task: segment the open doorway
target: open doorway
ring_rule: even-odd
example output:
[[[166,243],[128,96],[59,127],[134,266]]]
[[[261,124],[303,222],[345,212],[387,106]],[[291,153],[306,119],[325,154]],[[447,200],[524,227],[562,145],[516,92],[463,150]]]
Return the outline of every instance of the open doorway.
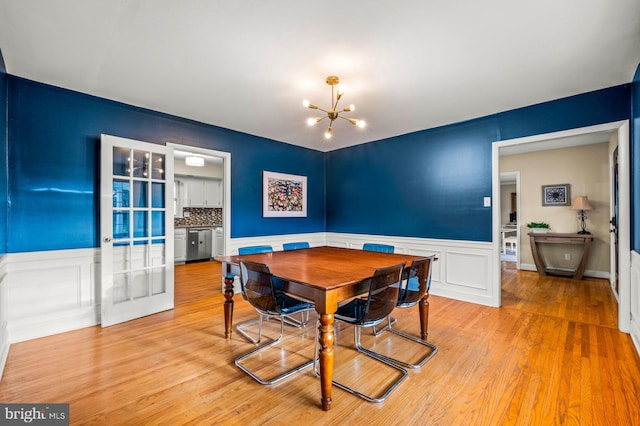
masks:
[[[618,259],[619,276],[618,307],[618,326],[621,331],[629,332],[630,324],[631,301],[630,292],[631,288],[630,277],[630,220],[629,139],[629,121],[616,122],[576,129],[504,141],[495,142],[492,149],[493,159],[493,199],[495,200],[493,214],[493,236],[495,259],[493,271],[495,279],[492,285],[495,289],[496,307],[501,305],[501,263],[499,254],[501,249],[500,238],[501,221],[500,214],[501,205],[500,194],[500,171],[501,157],[516,152],[541,151],[587,144],[600,143],[608,140],[612,135],[617,134],[618,158],[618,221],[617,225],[619,238],[617,246],[619,254]],[[519,228],[526,231],[526,224],[521,219]]]
[[[226,152],[170,143],[166,145],[174,149],[174,167],[176,171],[174,209],[178,212],[173,223],[182,227],[211,228],[210,245],[211,257],[215,255],[225,255],[230,242],[231,192],[231,154]],[[185,231],[185,240],[184,261],[189,256],[188,247],[188,236]],[[179,264],[184,257],[176,250],[176,258]],[[192,194],[185,197],[180,194]],[[177,239],[181,234],[177,233]]]
[[[514,263],[516,269],[520,269],[520,252],[521,228],[518,213],[520,209],[520,172],[514,172],[500,173],[500,199],[499,203],[500,207],[500,248],[501,246],[500,257],[501,261]]]

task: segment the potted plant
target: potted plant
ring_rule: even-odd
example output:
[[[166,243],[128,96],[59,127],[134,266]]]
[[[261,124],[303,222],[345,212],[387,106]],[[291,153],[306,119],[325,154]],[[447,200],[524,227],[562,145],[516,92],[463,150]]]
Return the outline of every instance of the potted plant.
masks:
[[[536,233],[547,233],[549,229],[549,224],[542,222],[531,222],[527,224],[527,227],[531,229],[531,232]]]

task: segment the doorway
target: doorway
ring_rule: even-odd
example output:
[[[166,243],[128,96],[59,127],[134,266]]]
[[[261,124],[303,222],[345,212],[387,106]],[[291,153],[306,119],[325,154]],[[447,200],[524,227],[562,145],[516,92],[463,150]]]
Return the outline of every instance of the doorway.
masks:
[[[215,177],[212,173],[218,172],[211,172],[209,178],[221,178],[222,208],[222,215],[221,249],[222,255],[226,254],[230,243],[231,192],[231,154],[227,152],[195,147],[172,143],[167,143],[167,147],[172,148],[174,153],[178,153],[175,160],[185,162],[185,156],[190,155],[198,156],[212,159],[221,163],[221,175],[216,174]]]
[[[515,262],[515,268],[520,270],[521,236],[521,221],[519,220],[520,202],[520,172],[512,172],[500,173],[500,198],[499,203],[501,223],[500,225],[501,251],[500,255],[501,261]]]
[[[492,195],[495,202],[492,214],[494,258],[493,267],[494,302],[496,307],[501,305],[501,287],[500,232],[500,156],[510,152],[527,149],[540,151],[559,148],[561,143],[567,143],[563,147],[576,146],[593,142],[587,142],[593,138],[597,138],[600,143],[604,134],[610,135],[617,132],[618,139],[617,143],[619,164],[618,173],[618,223],[619,237],[618,241],[619,253],[618,259],[619,269],[618,325],[620,330],[628,333],[630,328],[631,297],[630,264],[630,182],[629,124],[627,120],[582,128],[503,141],[493,143],[492,150]],[[608,136],[603,139],[608,140]]]

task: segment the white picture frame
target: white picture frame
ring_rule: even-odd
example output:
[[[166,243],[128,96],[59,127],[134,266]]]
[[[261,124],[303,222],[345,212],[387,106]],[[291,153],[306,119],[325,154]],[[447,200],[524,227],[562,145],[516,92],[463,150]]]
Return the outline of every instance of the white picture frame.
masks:
[[[307,177],[298,175],[287,174],[267,171],[263,171],[263,217],[307,217]]]

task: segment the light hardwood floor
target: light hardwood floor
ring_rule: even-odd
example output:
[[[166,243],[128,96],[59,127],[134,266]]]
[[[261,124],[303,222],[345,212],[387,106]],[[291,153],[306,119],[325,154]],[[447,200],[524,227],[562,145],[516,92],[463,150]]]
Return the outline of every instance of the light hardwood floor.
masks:
[[[261,386],[233,365],[234,358],[254,347],[235,332],[231,341],[224,340],[220,267],[215,261],[176,267],[176,307],[172,310],[107,328],[92,327],[12,345],[0,389],[0,402],[69,402],[72,424],[88,425],[275,424],[426,425],[561,425],[565,424],[640,425],[640,361],[629,336],[616,331],[616,303],[605,280],[540,277],[534,272],[512,270],[509,263],[503,263],[503,308],[496,309],[432,296],[429,340],[439,346],[439,353],[420,370],[411,371],[407,380],[382,404],[371,404],[334,387],[332,411],[324,412],[319,408],[319,382],[309,369],[273,387]],[[351,352],[352,330],[339,326],[336,348],[336,378],[362,385],[383,383],[394,375]],[[277,365],[313,356],[314,325],[300,331],[287,326],[288,339],[260,361],[272,370]],[[417,308],[395,311],[399,328],[419,334]],[[235,323],[257,316],[251,307],[236,296]],[[393,348],[403,356],[414,356],[415,344],[395,341]],[[390,346],[386,338],[377,338],[376,349],[382,350]]]

